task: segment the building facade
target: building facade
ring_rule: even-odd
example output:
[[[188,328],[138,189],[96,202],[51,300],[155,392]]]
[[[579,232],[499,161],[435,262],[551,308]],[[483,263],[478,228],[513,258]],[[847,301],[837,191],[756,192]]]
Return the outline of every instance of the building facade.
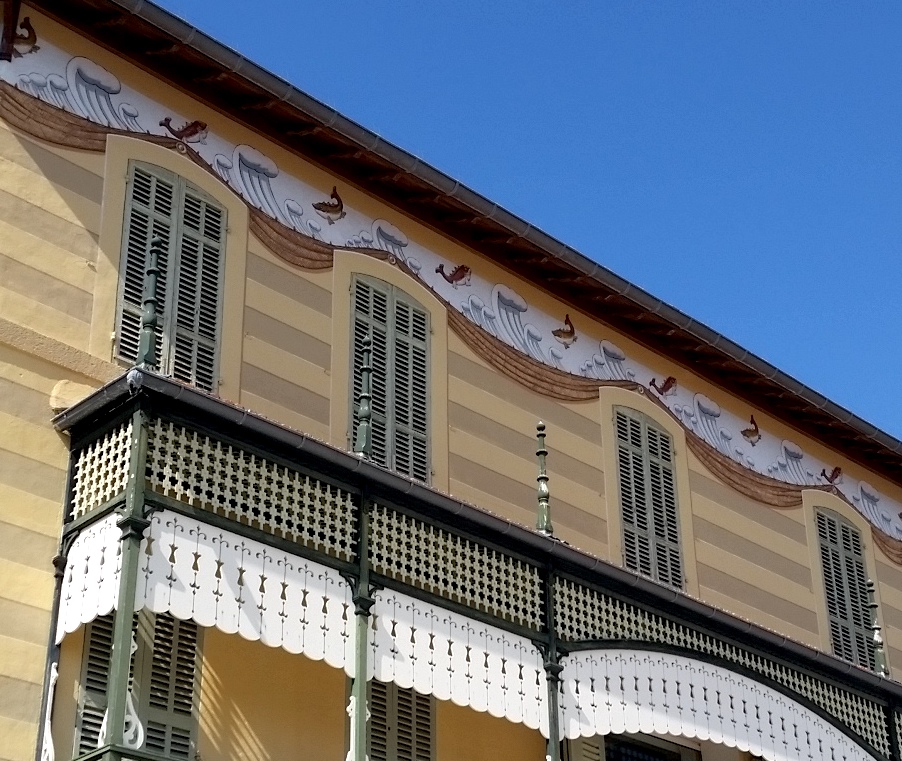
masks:
[[[0,548],[0,759],[248,759],[543,759],[900,759],[902,648],[902,445],[748,353],[221,46],[150,3],[122,0],[4,1],[0,38]]]

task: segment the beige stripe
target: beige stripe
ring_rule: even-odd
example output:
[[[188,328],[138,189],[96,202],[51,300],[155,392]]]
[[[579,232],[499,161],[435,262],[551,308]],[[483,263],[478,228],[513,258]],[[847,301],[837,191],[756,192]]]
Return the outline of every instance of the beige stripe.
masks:
[[[50,560],[56,553],[58,541],[43,534],[18,526],[0,522],[0,556],[17,563],[42,570],[48,570],[50,566]]]
[[[735,512],[799,543],[807,546],[807,533],[804,525],[790,515],[791,513],[780,511],[742,496],[731,488],[715,481],[695,471],[690,471],[690,489],[721,505],[724,509]]]
[[[38,425],[48,425],[53,414],[49,406],[49,395],[26,387],[5,378],[0,377],[0,411]]]
[[[695,515],[693,519],[694,537],[697,542],[706,542],[730,554],[766,569],[792,582],[810,590],[812,586],[811,571],[804,566],[769,550],[767,543],[752,541]],[[796,557],[807,557],[805,547],[799,547]]]
[[[250,307],[245,307],[244,327],[247,334],[290,354],[298,357],[327,370],[331,368],[331,349],[330,345]]]
[[[61,480],[66,475],[61,471],[52,471],[54,480],[48,485],[52,488],[58,487],[58,493],[55,498],[50,499],[14,487],[6,483],[12,480],[16,474],[4,469],[5,464],[2,450],[0,450],[0,472],[2,476],[0,483],[0,521],[25,528],[31,531],[38,532],[56,541],[59,537],[62,517],[62,497],[64,486]]]
[[[0,449],[0,471],[3,481],[8,485],[16,489],[34,494],[45,499],[61,504],[65,486],[65,471],[4,449]]]
[[[301,386],[320,396],[329,397],[331,390],[331,380],[326,370],[294,355],[276,348],[252,336],[245,337],[243,357],[245,364],[261,369],[291,384]],[[301,383],[294,383],[297,379]]]
[[[42,689],[41,685],[0,675],[0,716],[18,721],[33,723],[38,722]]]
[[[246,290],[245,305],[292,327],[302,325],[306,333],[326,343],[331,343],[332,329],[331,319],[305,305],[254,281],[248,279]]]
[[[90,323],[93,301],[92,293],[71,285],[62,280],[10,258],[0,253],[0,281],[9,289],[27,297],[32,297],[39,302],[85,323]]]
[[[893,606],[884,603],[878,610],[878,616],[882,617],[883,623],[886,627],[891,627],[902,632],[902,611]]]
[[[451,454],[450,459],[450,477],[480,491],[500,500],[523,509],[531,518],[528,525],[532,525],[537,512],[537,496],[535,487],[522,481],[518,481],[457,454]],[[589,536],[606,537],[606,524],[604,520],[558,498],[553,498],[553,522],[570,526],[579,530]],[[514,518],[509,513],[506,517],[521,521],[521,514]]]
[[[43,680],[44,663],[46,652],[46,644],[41,645],[12,638],[0,633],[0,677],[6,676],[24,680],[31,683],[39,683]]]
[[[63,312],[48,306],[30,297],[9,289],[2,283],[0,287],[0,314],[6,315],[13,322],[31,329],[38,333],[82,351],[87,351],[90,326],[88,322],[77,320]]]
[[[270,289],[302,303],[326,316],[332,316],[332,295],[329,291],[314,284],[302,276],[293,273],[278,265],[253,254],[248,254],[246,269],[248,279],[256,281]]]
[[[242,366],[242,387],[249,392],[306,416],[323,425],[328,425],[330,416],[330,401],[328,397],[321,396],[245,362]]]
[[[461,355],[451,351],[448,358],[449,375],[460,379],[477,388],[489,390],[498,398],[532,412],[539,419],[543,420],[549,427],[558,426],[594,444],[601,445],[600,425],[597,421],[577,413],[561,404],[529,391],[521,387],[494,371],[484,367]],[[598,405],[592,402],[581,405],[589,415],[597,415]]]
[[[902,650],[888,645],[887,650],[888,659],[890,668],[893,674],[893,678],[897,680],[899,679],[899,671],[902,670]]]
[[[0,218],[34,236],[87,261],[94,262],[97,256],[97,238],[80,224],[65,220],[39,206],[33,204],[15,194],[0,189]]]
[[[19,136],[8,130],[0,130],[0,155],[64,188],[71,190],[100,203],[103,191],[103,178],[73,163],[51,151],[25,138]]]
[[[818,650],[823,649],[823,644],[818,633],[795,626],[785,620],[768,614],[750,606],[718,590],[703,588],[700,592],[700,599],[707,603],[742,619],[753,621],[758,625],[769,629],[798,642]]]
[[[241,393],[241,405],[246,407],[272,420],[324,441],[329,441],[330,432],[327,426],[293,410],[288,409],[270,400],[249,392],[244,388]],[[337,446],[346,447],[347,441],[333,442]]]
[[[31,761],[34,755],[36,742],[37,728],[36,722],[30,723],[0,716],[0,737],[2,741],[0,745],[0,761]]]
[[[92,292],[94,287],[95,275],[93,263],[86,260],[46,241],[5,221],[0,220],[0,255],[27,266],[83,292]]]
[[[784,621],[803,630],[813,633],[818,631],[816,613],[801,606],[767,592],[700,561],[697,566],[698,577],[700,586],[708,588],[753,608],[780,621]]]
[[[0,449],[12,449],[18,454],[43,463],[63,471],[68,465],[68,449],[61,438],[48,427],[37,425],[0,411],[0,430],[4,434],[0,442]]]
[[[52,603],[54,583],[52,568],[48,562],[49,571],[40,571],[34,568],[15,563],[0,556],[0,579],[15,579],[15,583],[4,585],[0,591],[0,595],[6,599],[28,605],[38,605],[49,610]]]
[[[4,636],[41,646],[43,649],[47,645],[49,636],[50,612],[33,606],[0,598],[0,631]]]
[[[62,219],[82,226],[94,232],[99,232],[100,210],[99,199],[87,198],[79,193],[58,185],[53,184],[43,177],[0,156],[0,189],[18,195],[27,202],[43,208]]]
[[[532,456],[537,446],[536,438],[513,430],[498,422],[455,402],[449,402],[449,423],[452,429],[456,428],[499,447],[518,457],[524,458]],[[552,437],[552,442],[546,442],[551,449],[548,459],[549,474],[553,481],[557,477],[568,479],[598,493],[602,493],[604,489],[604,479],[602,471],[598,468],[594,468],[555,449],[555,442]]]

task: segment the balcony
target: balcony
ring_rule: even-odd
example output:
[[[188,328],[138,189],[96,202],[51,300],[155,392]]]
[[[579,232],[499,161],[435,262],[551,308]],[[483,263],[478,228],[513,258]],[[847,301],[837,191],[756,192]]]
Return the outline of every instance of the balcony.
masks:
[[[510,757],[539,759],[569,752],[595,737],[642,735],[705,747],[721,745],[770,759],[897,758],[902,687],[741,620],[365,461],[154,373],[133,370],[56,418],[55,425],[71,437],[70,485],[64,531],[65,560],[56,619],[60,678],[51,731],[58,757],[250,759],[360,757],[366,733],[372,758],[494,758],[501,743]],[[198,663],[190,679],[154,660],[160,628],[183,626],[197,627],[190,649]],[[109,646],[100,661],[99,704],[86,699],[85,641],[104,625]],[[403,711],[412,712],[411,738],[399,729]],[[366,698],[369,714],[355,711]],[[416,754],[429,741],[428,756]]]

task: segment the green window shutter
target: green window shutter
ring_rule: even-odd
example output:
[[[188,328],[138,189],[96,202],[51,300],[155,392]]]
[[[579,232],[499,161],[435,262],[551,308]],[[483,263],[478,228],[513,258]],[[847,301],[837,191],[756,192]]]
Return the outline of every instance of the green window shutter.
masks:
[[[385,683],[374,680],[369,683],[369,758],[373,761],[434,761],[434,701],[431,696],[423,695],[412,689],[403,689],[392,683]]]
[[[352,367],[352,440],[358,420],[364,338],[372,336],[372,415],[373,461],[424,482],[430,481],[429,428],[429,317],[426,311],[394,286],[371,278],[356,277],[353,284]]]
[[[564,761],[605,761],[601,737],[596,736],[589,738],[580,738],[564,741]]]
[[[135,616],[135,635],[138,648],[132,659],[132,685],[139,717],[145,729],[146,740],[143,748],[176,759],[189,759],[193,756],[194,736],[194,711],[198,666],[198,626],[193,622],[180,621],[167,614],[154,615],[143,613]],[[107,615],[97,619],[87,626],[76,737],[77,754],[85,753],[96,748],[107,704],[107,682],[112,648],[113,616]]]
[[[868,605],[867,576],[860,533],[853,526],[834,514],[819,510],[816,515],[818,537],[831,639],[834,655],[857,665],[873,670],[876,665]]]
[[[157,288],[158,316],[157,339],[158,359],[161,371],[208,391],[216,390],[221,311],[225,223],[225,210],[211,199],[179,177],[157,167],[133,163],[130,168],[123,240],[119,317],[117,323],[117,356],[132,363],[137,357],[147,250],[151,238],[158,234],[165,240]]]
[[[683,579],[678,512],[673,464],[672,437],[651,423],[644,415],[620,408],[614,410],[623,540],[624,563],[629,569],[681,590]]]
[[[107,687],[113,636],[113,615],[106,615],[96,619],[88,625],[86,631],[81,680],[81,687],[75,743],[76,755],[80,755],[96,749],[107,704]]]

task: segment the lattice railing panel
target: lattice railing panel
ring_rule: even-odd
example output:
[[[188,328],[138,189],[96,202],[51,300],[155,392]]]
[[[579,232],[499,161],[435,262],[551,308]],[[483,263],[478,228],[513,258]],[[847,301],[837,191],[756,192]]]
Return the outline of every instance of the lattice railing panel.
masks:
[[[339,558],[352,561],[356,539],[356,507],[351,493],[285,466],[171,422],[155,419],[150,422],[148,441],[147,477],[150,488],[155,492]]]
[[[78,453],[75,463],[72,498],[72,517],[77,518],[105,503],[125,490],[128,480],[131,446],[132,425],[130,421],[110,431],[100,438],[82,448]]]
[[[555,590],[558,635],[562,641],[607,640],[640,641],[673,646],[720,658],[747,668],[803,696],[848,727],[885,755],[889,755],[890,746],[883,707],[879,704],[753,653],[669,620],[663,617],[569,581],[558,579]]]
[[[371,553],[373,568],[377,572],[444,598],[461,603],[506,620],[538,630],[542,629],[543,609],[540,575],[536,567],[457,535],[380,505],[374,505],[371,527]]]

